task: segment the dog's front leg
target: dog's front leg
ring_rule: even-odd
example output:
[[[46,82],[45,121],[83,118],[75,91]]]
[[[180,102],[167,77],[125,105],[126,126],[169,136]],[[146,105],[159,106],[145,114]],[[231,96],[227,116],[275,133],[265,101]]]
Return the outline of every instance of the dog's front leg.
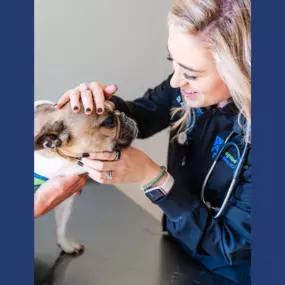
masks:
[[[83,245],[80,244],[72,240],[67,237],[67,223],[71,214],[73,205],[74,197],[74,195],[64,201],[58,206],[55,209],[55,214],[57,229],[57,241],[59,246],[64,252],[69,253],[77,253],[81,252],[84,248]]]

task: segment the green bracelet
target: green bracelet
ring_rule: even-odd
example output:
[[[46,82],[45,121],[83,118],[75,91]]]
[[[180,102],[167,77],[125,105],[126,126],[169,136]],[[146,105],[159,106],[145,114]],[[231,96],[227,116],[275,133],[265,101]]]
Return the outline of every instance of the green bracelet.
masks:
[[[154,179],[150,182],[144,186],[142,186],[142,190],[144,190],[144,191],[151,187],[152,186],[160,180],[166,172],[166,167],[164,166],[160,166],[161,170],[160,174]]]

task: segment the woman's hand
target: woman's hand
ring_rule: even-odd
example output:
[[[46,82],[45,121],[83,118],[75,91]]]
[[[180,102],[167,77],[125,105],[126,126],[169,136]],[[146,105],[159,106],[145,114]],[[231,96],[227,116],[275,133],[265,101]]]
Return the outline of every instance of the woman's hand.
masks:
[[[72,195],[79,192],[85,184],[88,177],[86,173],[82,175],[60,176],[52,178],[46,182],[38,189],[34,195],[34,219],[48,212],[54,208]]]
[[[134,147],[129,147],[121,152],[121,156],[119,160],[115,161],[114,160],[116,156],[116,152],[105,152],[89,154],[89,158],[83,158],[77,163],[85,168],[88,173],[89,177],[98,182],[106,184],[138,183],[142,185],[145,185],[158,176],[161,170],[162,169],[145,154],[145,153]],[[112,179],[108,181],[108,172],[112,170]],[[165,174],[161,179],[157,184],[161,184],[166,177]]]
[[[88,116],[96,108],[97,114],[102,114],[104,111],[104,105],[105,99],[110,99],[114,95],[118,88],[114,85],[105,86],[101,84],[96,82],[90,83],[83,83],[73,89],[66,92],[59,100],[56,106],[59,110],[63,106],[70,101],[73,112],[78,113],[80,110],[80,99],[84,107],[85,112]]]

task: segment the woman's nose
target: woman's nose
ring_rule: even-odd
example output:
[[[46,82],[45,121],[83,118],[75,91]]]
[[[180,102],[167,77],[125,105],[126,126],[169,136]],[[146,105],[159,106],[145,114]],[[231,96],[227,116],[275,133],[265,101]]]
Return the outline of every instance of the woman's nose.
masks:
[[[172,88],[180,88],[186,85],[187,84],[189,83],[187,81],[181,73],[176,70],[178,69],[175,69],[174,73],[170,81],[170,84]]]

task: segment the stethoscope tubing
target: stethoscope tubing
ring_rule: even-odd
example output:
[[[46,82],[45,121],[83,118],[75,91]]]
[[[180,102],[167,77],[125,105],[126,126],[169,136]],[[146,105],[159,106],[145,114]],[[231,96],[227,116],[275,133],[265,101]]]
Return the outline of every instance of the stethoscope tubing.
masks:
[[[215,158],[213,163],[208,172],[204,180],[201,191],[201,199],[204,204],[211,210],[211,209],[216,211],[217,212],[213,219],[215,219],[219,218],[223,212],[229,200],[237,181],[245,161],[246,155],[249,148],[249,143],[245,141],[245,146],[241,156],[240,155],[240,151],[236,144],[232,142],[228,142],[235,132],[233,130],[228,136],[225,141],[218,154]],[[216,165],[225,149],[232,145],[237,149],[238,157],[238,164],[234,173],[233,178],[230,185],[225,198],[220,208],[214,207],[212,207],[210,202],[205,201],[205,189],[208,181]]]

